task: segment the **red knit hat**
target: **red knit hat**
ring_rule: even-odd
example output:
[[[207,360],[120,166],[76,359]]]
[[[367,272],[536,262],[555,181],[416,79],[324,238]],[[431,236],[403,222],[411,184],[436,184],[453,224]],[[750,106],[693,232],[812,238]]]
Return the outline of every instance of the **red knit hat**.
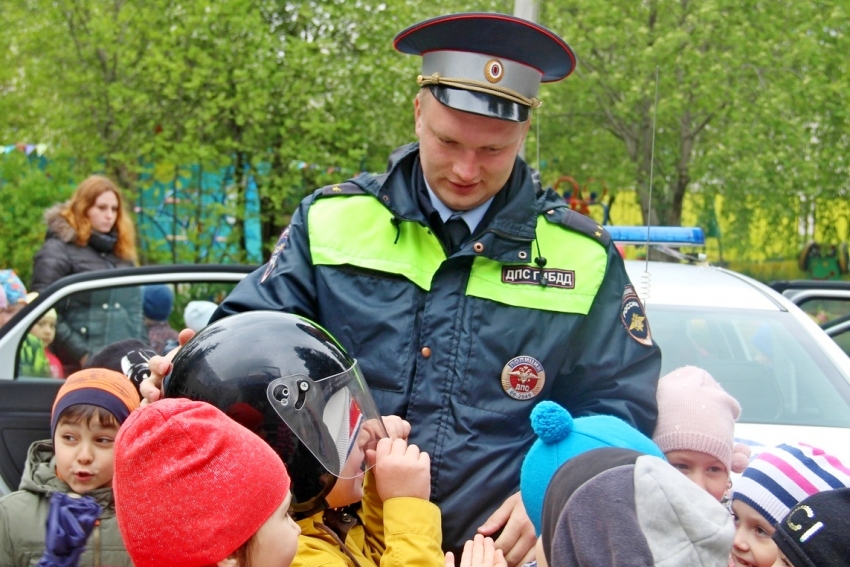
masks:
[[[176,398],[161,400],[132,413],[116,438],[113,487],[118,525],[127,550],[136,567],[199,567],[216,563],[226,558],[250,538],[280,505],[289,493],[290,480],[282,460],[266,442],[209,404]]]

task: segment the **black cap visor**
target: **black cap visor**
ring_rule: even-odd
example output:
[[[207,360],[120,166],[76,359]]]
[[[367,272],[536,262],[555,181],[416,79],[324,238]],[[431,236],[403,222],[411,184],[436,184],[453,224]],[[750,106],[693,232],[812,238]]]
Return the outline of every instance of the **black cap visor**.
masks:
[[[448,87],[440,85],[429,85],[430,90],[434,97],[444,105],[457,110],[494,118],[516,122],[524,122],[528,120],[530,110],[528,106],[513,102],[501,97],[489,94]]]

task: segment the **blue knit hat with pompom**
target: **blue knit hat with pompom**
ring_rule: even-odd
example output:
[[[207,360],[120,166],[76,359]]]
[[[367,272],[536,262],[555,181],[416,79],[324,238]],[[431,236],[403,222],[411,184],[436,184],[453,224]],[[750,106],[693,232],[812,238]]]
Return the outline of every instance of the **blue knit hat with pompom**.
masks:
[[[525,458],[521,470],[520,488],[524,505],[538,535],[541,535],[541,520],[544,497],[551,478],[564,462],[582,453],[599,448],[610,447],[630,449],[665,459],[663,453],[650,439],[621,419],[611,416],[601,415],[573,418],[565,408],[551,401],[543,401],[532,410],[531,417],[532,428],[539,438],[532,446]]]

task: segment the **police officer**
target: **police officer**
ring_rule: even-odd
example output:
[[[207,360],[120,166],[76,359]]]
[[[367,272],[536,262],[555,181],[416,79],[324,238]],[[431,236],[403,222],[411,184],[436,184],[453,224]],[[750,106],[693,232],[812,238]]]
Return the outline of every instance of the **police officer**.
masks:
[[[655,393],[661,358],[640,303],[606,231],[589,218],[573,212],[553,190],[540,190],[528,165],[518,157],[541,83],[562,80],[575,68],[575,55],[561,37],[537,24],[502,14],[468,13],[439,17],[413,25],[394,38],[397,51],[422,56],[421,87],[414,100],[415,130],[420,142],[397,148],[384,175],[363,174],[349,181],[320,189],[301,203],[267,264],[241,282],[221,305],[213,319],[248,310],[284,310],[318,321],[359,361],[382,415],[399,414],[412,424],[411,440],[432,456],[432,499],[442,510],[445,549],[457,549],[477,531],[494,536],[511,565],[532,559],[535,535],[517,494],[521,460],[534,439],[528,418],[532,408],[543,399],[555,400],[575,415],[606,414],[618,416],[650,436],[656,421]]]

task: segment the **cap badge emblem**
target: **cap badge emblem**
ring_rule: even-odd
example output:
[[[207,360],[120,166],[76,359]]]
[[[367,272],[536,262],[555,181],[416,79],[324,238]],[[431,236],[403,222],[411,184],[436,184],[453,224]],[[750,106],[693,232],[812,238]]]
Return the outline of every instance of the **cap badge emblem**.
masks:
[[[485,70],[485,78],[491,83],[497,83],[502,80],[504,73],[503,64],[497,59],[491,59],[486,63]]]
[[[519,356],[510,360],[504,367],[501,374],[501,383],[504,391],[511,397],[517,400],[528,400],[537,396],[541,391],[545,383],[545,372],[541,363],[533,357],[527,356]]]

